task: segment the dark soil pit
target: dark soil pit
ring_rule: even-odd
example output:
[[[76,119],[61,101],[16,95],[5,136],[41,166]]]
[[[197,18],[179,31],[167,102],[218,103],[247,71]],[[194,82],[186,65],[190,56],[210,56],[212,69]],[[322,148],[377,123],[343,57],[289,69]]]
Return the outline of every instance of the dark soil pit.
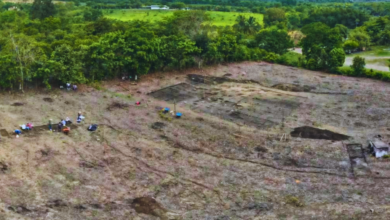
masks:
[[[284,84],[277,84],[271,87],[273,88],[285,91],[298,92],[309,92],[316,89],[316,88],[312,86],[308,86],[306,85],[302,86],[294,84],[282,83]]]
[[[9,206],[8,209],[9,210],[19,214],[26,214],[31,212],[31,210],[22,205],[18,205],[20,206]]]
[[[260,146],[258,146],[253,149],[258,152],[267,153],[268,151],[268,149]]]
[[[10,105],[13,106],[17,106],[15,107],[20,106],[24,106],[25,104],[26,103],[16,102]]]
[[[150,197],[139,197],[131,201],[131,205],[133,209],[135,209],[137,213],[150,215],[152,216],[159,217],[163,220],[167,220],[168,219],[166,215],[167,210],[160,205],[154,198]]]
[[[118,102],[114,101],[116,102],[112,102],[107,108],[107,110],[111,111],[117,109],[124,109],[130,106],[128,105],[130,104]]]
[[[47,102],[51,103],[55,101],[51,98],[47,97],[42,99],[46,102]]]
[[[149,95],[157,99],[162,100],[173,103],[174,101],[179,102],[193,98],[197,97],[199,95],[193,90],[192,86],[186,83],[182,83],[174,85],[162,89],[151,92]]]
[[[157,122],[153,123],[151,127],[153,127],[151,128],[157,130],[161,130],[167,125],[164,123],[160,122]]]
[[[68,206],[67,203],[60,199],[56,199],[54,200],[50,200],[46,205],[47,207],[52,208],[57,208],[66,207]]]
[[[225,82],[230,82],[235,81],[225,77],[220,77],[206,76],[194,74],[193,74],[186,75],[190,81],[194,83],[207,84],[221,84]]]
[[[322,139],[338,141],[345,140],[349,139],[350,137],[346,135],[336,133],[328,130],[324,130],[312,127],[306,126],[302,126],[304,127],[300,127],[296,128],[290,133],[292,137],[298,137],[312,139]]]
[[[0,162],[0,172],[2,173],[6,173],[4,172],[8,171],[9,167],[7,164],[1,161]]]
[[[0,136],[3,137],[9,137],[10,136],[8,132],[4,129],[0,129]]]

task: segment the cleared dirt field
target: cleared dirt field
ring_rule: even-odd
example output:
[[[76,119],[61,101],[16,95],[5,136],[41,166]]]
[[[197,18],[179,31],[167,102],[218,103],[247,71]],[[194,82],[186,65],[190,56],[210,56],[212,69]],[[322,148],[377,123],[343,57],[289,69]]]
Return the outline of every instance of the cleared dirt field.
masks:
[[[389,84],[377,81],[331,75],[261,62],[246,62],[177,72],[152,74],[144,77],[136,84],[125,81],[107,81],[98,89],[80,86],[78,92],[61,91],[41,92],[28,91],[23,95],[2,94],[0,101],[0,219],[211,219],[215,220],[240,219],[390,219],[389,173],[390,159],[376,159],[366,154],[366,163],[358,151],[346,144],[359,143],[366,147],[368,140],[379,134],[389,143],[390,125],[388,119],[390,109]],[[44,130],[50,117],[56,123],[60,118],[71,117],[74,121],[79,110],[87,118],[82,124],[73,126],[69,135]],[[12,131],[25,122],[32,122],[42,128],[16,138]],[[179,120],[159,111],[164,107],[175,108],[184,115]],[[92,123],[100,125],[96,132],[87,132],[87,126]]]

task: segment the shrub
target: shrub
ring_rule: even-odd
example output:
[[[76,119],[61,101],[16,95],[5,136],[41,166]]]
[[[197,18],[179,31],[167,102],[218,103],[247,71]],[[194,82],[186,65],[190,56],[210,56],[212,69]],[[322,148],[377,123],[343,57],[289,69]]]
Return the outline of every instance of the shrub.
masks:
[[[297,207],[304,207],[304,203],[301,201],[300,200],[300,199],[294,196],[287,196],[286,199],[286,203]]]
[[[365,68],[364,70],[365,64],[365,59],[359,56],[357,56],[353,58],[353,65],[352,63],[351,67],[353,70],[354,75],[357,76],[361,76],[365,74]]]

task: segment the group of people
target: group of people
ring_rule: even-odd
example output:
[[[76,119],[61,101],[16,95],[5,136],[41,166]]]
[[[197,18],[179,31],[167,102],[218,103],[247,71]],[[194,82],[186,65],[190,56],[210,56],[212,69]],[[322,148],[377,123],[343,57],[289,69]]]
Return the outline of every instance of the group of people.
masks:
[[[60,132],[65,132],[63,133],[68,134],[70,131],[70,127],[66,125],[68,125],[72,124],[72,122],[69,117],[66,117],[66,119],[61,119],[59,123],[57,125],[57,131]],[[81,122],[85,117],[81,115],[81,112],[79,112],[77,118],[77,123],[81,123]],[[52,131],[52,119],[50,119],[49,122],[49,130]]]
[[[59,123],[57,125],[57,131],[59,132],[63,132],[67,135],[70,131],[70,129],[69,125],[73,123],[69,117],[66,117],[66,119],[61,119]],[[17,129],[14,131],[18,138],[20,134],[22,134],[23,129],[24,130],[26,131],[34,129],[33,128],[33,124],[32,123],[28,123],[26,124],[20,125],[21,129]],[[81,123],[85,118],[81,113],[82,112],[78,112],[77,119],[77,123]],[[88,127],[88,130],[93,131],[94,131],[97,129],[97,125],[94,124]],[[53,129],[52,119],[50,119],[49,122],[48,127],[51,132]]]
[[[76,86],[78,85],[73,84],[72,86],[71,83],[66,83],[66,88],[69,92],[72,88],[75,92],[76,91],[78,87]],[[59,88],[63,88],[63,86],[62,86]]]

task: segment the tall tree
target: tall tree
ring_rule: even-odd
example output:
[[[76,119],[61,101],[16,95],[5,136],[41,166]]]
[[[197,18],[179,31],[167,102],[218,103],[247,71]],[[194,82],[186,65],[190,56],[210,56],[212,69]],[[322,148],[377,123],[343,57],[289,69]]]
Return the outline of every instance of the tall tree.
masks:
[[[336,48],[342,48],[342,37],[338,29],[336,28],[331,29],[330,27],[320,22],[316,22],[305,26],[302,28],[302,32],[306,35],[301,41],[302,47],[302,51],[308,61],[308,68],[313,69],[325,69],[332,70],[336,67],[333,65],[339,65],[340,62],[338,62],[341,58],[340,50],[337,50],[330,54],[331,51]]]
[[[260,30],[261,29],[261,25],[255,20],[257,19],[251,16],[250,16],[247,20],[245,16],[239,15],[236,20],[237,23],[232,27],[237,31],[240,32],[247,34],[253,34]]]
[[[290,36],[288,35],[287,31],[279,29],[275,27],[270,27],[272,28],[265,29],[260,31],[256,36],[256,40],[257,44],[259,47],[268,51],[280,54],[287,52],[287,49],[293,47],[293,43]]]
[[[285,11],[283,9],[279,8],[271,8],[267,10],[264,16],[264,23],[269,26],[276,25],[280,23],[282,23],[286,21]]]
[[[33,4],[31,8],[31,15],[32,19],[43,19],[52,16],[56,14],[56,10],[52,0],[34,0]]]

